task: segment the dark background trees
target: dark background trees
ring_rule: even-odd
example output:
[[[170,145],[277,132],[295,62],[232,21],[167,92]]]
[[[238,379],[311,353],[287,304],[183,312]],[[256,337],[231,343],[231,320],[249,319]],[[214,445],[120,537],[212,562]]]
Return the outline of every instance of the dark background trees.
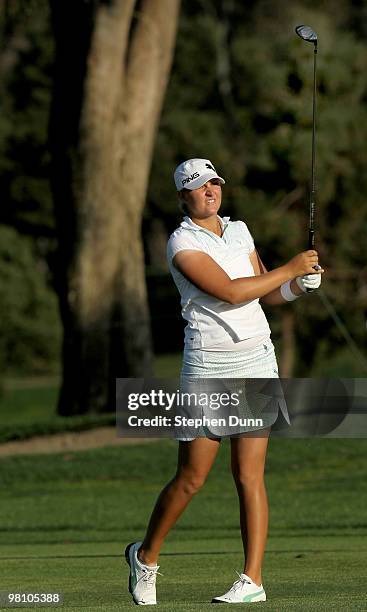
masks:
[[[336,16],[331,3],[258,1],[250,3],[202,1],[181,18],[176,57],[159,133],[146,214],[164,201],[167,230],[173,228],[176,222],[170,183],[171,169],[180,160],[193,155],[211,156],[227,178],[224,203],[226,212],[246,220],[255,237],[260,253],[268,266],[278,265],[293,253],[307,247],[308,188],[310,175],[312,102],[312,49],[293,34],[296,23],[312,23],[319,35],[317,157],[318,196],[317,245],[326,271],[324,286],[334,308],[345,320],[347,327],[360,345],[366,347],[365,313],[366,257],[364,236],[367,225],[365,198],[367,156],[363,143],[366,137],[366,46],[355,14],[359,12],[362,23],[367,4],[342,2]],[[311,372],[321,375],[336,369],[350,376],[366,367],[346,350],[343,337],[318,297],[313,296],[290,306],[269,311],[275,338],[279,340],[283,374],[309,376]],[[223,88],[223,65],[226,84]]]
[[[102,99],[86,116],[82,103],[86,94],[87,61],[99,9],[109,11],[119,2],[50,3],[45,0],[1,2],[0,23],[2,38],[0,57],[1,88],[0,143],[1,229],[0,272],[5,290],[1,300],[2,367],[29,373],[55,371],[59,366],[61,328],[54,291],[64,298],[64,325],[67,321],[67,278],[89,236],[100,236],[97,230],[111,223],[116,242],[100,242],[100,250],[90,250],[90,268],[97,282],[95,296],[109,312],[90,324],[89,361],[72,332],[67,362],[73,368],[63,403],[66,412],[105,408],[108,403],[106,385],[90,387],[83,407],[76,397],[77,362],[88,366],[90,379],[99,367],[112,374],[136,375],[150,369],[149,318],[145,305],[144,280],[137,268],[124,275],[131,251],[142,233],[154,351],[178,352],[182,342],[178,298],[166,271],[165,241],[179,221],[171,170],[186,157],[210,157],[227,179],[223,207],[224,213],[247,221],[267,267],[273,267],[307,246],[307,199],[310,165],[312,70],[312,49],[295,37],[294,25],[309,22],[319,34],[317,164],[318,189],[317,244],[326,271],[324,291],[362,351],[366,346],[366,232],[367,150],[366,2],[339,2],[310,2],[212,0],[182,1],[174,60],[158,131],[152,130],[146,145],[134,149],[130,164],[110,172],[111,183],[95,180],[93,189],[101,192],[103,217],[75,214],[78,202],[91,202],[83,172],[99,160],[92,114],[109,112]],[[318,375],[364,376],[364,363],[353,355],[320,298],[314,294],[290,306],[269,311],[274,338],[280,350],[283,373],[301,376]],[[150,101],[155,90],[144,58],[130,82]],[[95,83],[96,91],[111,95],[120,76]],[[125,134],[122,127],[118,137],[123,148],[139,141],[137,133]],[[115,253],[112,275],[104,275],[105,257],[110,258]],[[120,370],[109,369],[110,349],[118,357]],[[121,189],[132,176],[140,177],[129,194]],[[119,92],[125,111],[135,94]],[[120,308],[126,296],[132,294],[132,311]],[[137,32],[139,20],[132,12],[129,32]],[[109,140],[113,123],[107,119],[102,137]],[[53,98],[51,146],[47,134]],[[156,134],[149,180],[149,150]],[[120,49],[115,65],[125,74]],[[144,2],[130,3],[138,13],[144,9]],[[57,213],[55,218],[51,193],[51,173]],[[105,299],[109,279],[113,300]],[[83,140],[78,131],[80,118],[84,121]],[[107,166],[110,149],[106,147],[103,165]],[[136,216],[116,211],[137,210]],[[51,167],[51,150],[58,163]],[[158,87],[160,97],[164,92],[164,83]],[[72,197],[75,208],[66,207]],[[139,220],[145,202],[142,227]],[[165,0],[157,1],[155,13]],[[68,38],[63,30],[70,23]],[[115,344],[107,346],[112,335]]]

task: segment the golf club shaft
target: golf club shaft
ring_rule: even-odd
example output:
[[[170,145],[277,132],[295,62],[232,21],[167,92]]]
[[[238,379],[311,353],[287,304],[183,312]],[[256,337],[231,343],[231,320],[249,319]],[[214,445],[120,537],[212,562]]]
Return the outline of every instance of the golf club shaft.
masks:
[[[314,231],[314,222],[316,199],[315,160],[315,143],[316,121],[316,68],[317,48],[317,44],[314,47],[314,68],[313,91],[313,108],[312,131],[312,153],[311,176],[310,204],[309,211],[309,239],[308,248],[313,250],[315,246]]]

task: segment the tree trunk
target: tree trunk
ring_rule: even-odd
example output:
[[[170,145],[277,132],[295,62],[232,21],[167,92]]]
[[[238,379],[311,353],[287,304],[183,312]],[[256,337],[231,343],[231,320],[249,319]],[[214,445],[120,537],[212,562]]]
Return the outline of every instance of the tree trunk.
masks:
[[[53,154],[53,190],[59,233],[59,267],[57,276],[61,310],[65,333],[63,353],[63,381],[59,404],[59,414],[70,414],[114,409],[115,376],[149,376],[152,368],[151,334],[145,280],[141,224],[154,140],[172,59],[180,0],[149,0],[142,2],[139,13],[133,14],[135,0],[88,1],[76,0],[70,5],[51,0],[56,46],[55,88],[50,127],[50,137]]]

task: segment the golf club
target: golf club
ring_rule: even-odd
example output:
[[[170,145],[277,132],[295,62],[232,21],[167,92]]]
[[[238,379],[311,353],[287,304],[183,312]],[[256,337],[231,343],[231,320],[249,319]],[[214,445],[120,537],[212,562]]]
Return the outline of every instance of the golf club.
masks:
[[[317,47],[317,43],[318,41],[316,32],[311,27],[304,25],[300,25],[295,28],[295,30],[298,36],[307,42],[310,42],[314,44],[314,68],[313,91],[313,108],[312,131],[312,152],[311,175],[310,204],[309,202],[309,225],[308,248],[313,250],[315,247],[315,233],[314,224],[316,200],[315,169],[315,141],[316,119],[316,69]],[[319,270],[321,266],[315,266],[315,270]]]

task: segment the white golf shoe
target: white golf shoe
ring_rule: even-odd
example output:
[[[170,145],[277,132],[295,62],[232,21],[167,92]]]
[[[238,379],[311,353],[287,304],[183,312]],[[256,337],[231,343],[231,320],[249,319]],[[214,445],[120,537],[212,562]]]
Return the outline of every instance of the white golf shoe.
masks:
[[[137,557],[137,552],[142,542],[137,542],[127,545],[125,552],[125,557],[127,562],[130,567],[129,584],[129,589],[134,601],[138,605],[154,605],[157,603],[156,598],[156,577],[158,573],[159,566],[148,566],[143,564]]]
[[[245,574],[239,574],[237,571],[239,579],[235,581],[231,588],[224,595],[213,598],[211,603],[251,603],[263,601],[266,601],[266,595],[262,585],[257,585]]]

